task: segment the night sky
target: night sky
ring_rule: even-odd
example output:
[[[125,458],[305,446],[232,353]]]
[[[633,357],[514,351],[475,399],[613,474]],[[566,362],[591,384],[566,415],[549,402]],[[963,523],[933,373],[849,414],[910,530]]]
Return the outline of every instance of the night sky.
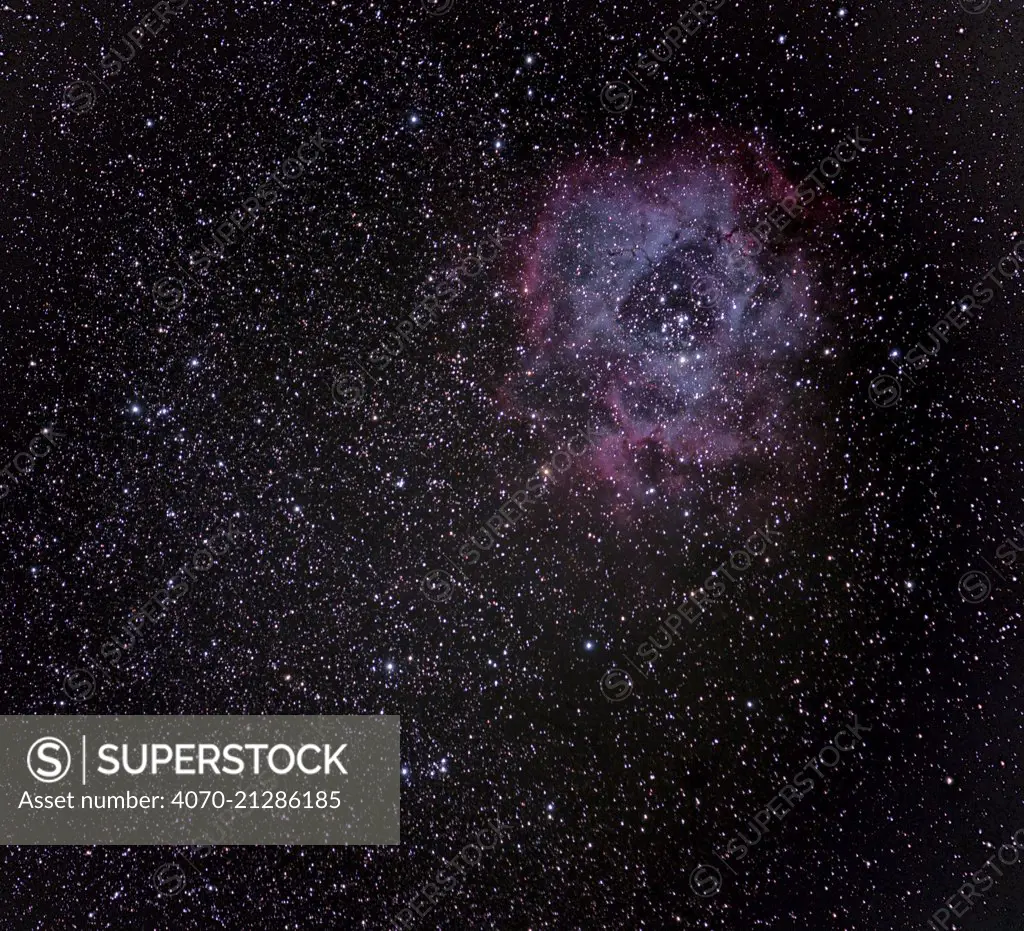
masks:
[[[2,857],[2,929],[748,929],[870,931],[926,927],[937,910],[961,903],[947,927],[999,931],[1020,927],[1024,866],[1012,865],[965,909],[957,892],[1024,824],[1020,761],[1024,522],[1021,431],[1022,185],[1022,13],[1007,0],[861,5],[837,2],[688,4],[263,2],[49,5],[14,0],[1,9],[3,216],[0,549],[3,714],[398,714],[402,730],[402,844],[397,847],[6,847]],[[171,608],[135,635],[128,622],[229,525],[239,534]],[[848,725],[857,738],[762,835],[752,820]],[[503,836],[425,906],[422,889],[495,818]],[[758,838],[741,857],[725,852],[739,832]]]

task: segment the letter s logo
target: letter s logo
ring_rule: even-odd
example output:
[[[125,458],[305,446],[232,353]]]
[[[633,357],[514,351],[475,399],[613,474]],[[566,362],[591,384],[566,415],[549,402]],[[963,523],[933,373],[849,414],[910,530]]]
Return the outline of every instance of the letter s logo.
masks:
[[[66,744],[57,738],[49,737],[43,737],[34,742],[28,751],[27,762],[30,773],[38,781],[46,783],[57,782],[66,776],[71,764],[71,754]]]
[[[180,306],[184,300],[184,289],[179,280],[171,276],[160,280],[154,285],[153,296],[156,304],[163,309],[170,309]]]

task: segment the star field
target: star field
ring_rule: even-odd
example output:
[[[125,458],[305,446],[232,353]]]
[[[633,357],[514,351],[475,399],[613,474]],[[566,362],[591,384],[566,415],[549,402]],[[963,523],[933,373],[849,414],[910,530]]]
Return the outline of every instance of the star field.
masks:
[[[133,5],[90,2],[57,9],[25,1],[3,7],[5,263],[0,581],[4,714],[393,714],[402,716],[402,845],[395,847],[4,847],[0,929],[134,928],[835,929],[923,928],[1024,823],[1016,739],[1021,733],[1021,578],[1002,541],[1021,538],[1021,275],[1010,269],[962,328],[933,329],[1020,240],[1021,18],[1006,0],[859,6],[846,3],[560,4],[187,2]],[[172,610],[137,636],[127,620],[229,525],[237,535]],[[1003,863],[1003,875],[948,926],[1010,931],[1024,906],[1024,877]],[[851,749],[817,755],[856,720],[865,726]],[[929,331],[925,365],[899,366]],[[421,890],[452,872],[433,905]],[[785,815],[755,816],[789,794]],[[493,846],[469,847],[497,820]],[[813,788],[786,793],[802,772]]]

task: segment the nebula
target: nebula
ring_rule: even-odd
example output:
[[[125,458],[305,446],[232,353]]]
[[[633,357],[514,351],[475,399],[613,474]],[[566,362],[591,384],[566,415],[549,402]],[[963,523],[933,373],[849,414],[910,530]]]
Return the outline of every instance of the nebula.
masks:
[[[784,240],[761,243],[750,231],[796,189],[755,143],[704,139],[703,154],[683,153],[657,162],[610,160],[578,166],[560,178],[524,248],[518,283],[523,299],[524,361],[510,381],[509,396],[522,412],[544,425],[569,421],[596,429],[601,437],[591,465],[593,472],[622,498],[669,495],[678,500],[735,505],[754,499],[794,498],[814,476],[821,439],[816,372],[829,353],[821,290],[807,232],[834,208],[823,196],[813,217],[796,225]]]

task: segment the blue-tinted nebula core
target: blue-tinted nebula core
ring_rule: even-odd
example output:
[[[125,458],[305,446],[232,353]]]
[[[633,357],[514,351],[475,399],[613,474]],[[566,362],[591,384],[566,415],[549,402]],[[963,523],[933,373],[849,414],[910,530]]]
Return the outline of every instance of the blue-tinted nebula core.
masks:
[[[819,283],[802,234],[771,237],[762,246],[750,231],[794,189],[766,155],[753,145],[721,141],[707,144],[704,153],[679,155],[656,162],[615,160],[583,165],[559,180],[526,247],[522,281],[526,355],[510,392],[522,409],[543,424],[566,420],[595,427],[601,437],[591,467],[601,479],[634,500],[657,493],[724,504],[791,494],[794,481],[810,481],[819,434],[810,366],[828,354]]]

